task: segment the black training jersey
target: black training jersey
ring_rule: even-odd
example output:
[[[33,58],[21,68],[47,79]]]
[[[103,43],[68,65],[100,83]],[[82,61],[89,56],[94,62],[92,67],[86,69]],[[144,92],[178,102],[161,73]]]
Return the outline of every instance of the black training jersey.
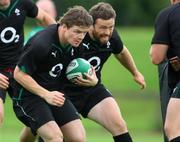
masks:
[[[28,74],[32,76],[32,78],[36,80],[36,82],[45,88],[49,90],[61,90],[61,86],[64,82],[62,81],[66,78],[65,74],[66,68],[70,61],[76,57],[76,52],[80,53],[78,51],[71,47],[73,46],[68,45],[65,47],[60,44],[59,40],[58,31],[58,26],[60,25],[52,25],[38,33],[28,41],[25,47],[26,50],[25,50],[20,59],[18,65],[21,70]]]
[[[122,51],[123,47],[123,44],[116,30],[114,30],[112,36],[109,41],[105,44],[101,44],[97,41],[92,40],[88,33],[87,35],[86,35],[81,45],[82,48],[84,48],[84,52],[83,54],[85,59],[89,61],[95,68],[97,76],[100,82],[101,78],[101,71],[104,64],[113,52],[113,54],[118,54]]]
[[[26,16],[31,17],[36,17],[38,13],[38,9],[37,7],[32,1],[28,0],[11,0],[11,3],[8,9],[4,10],[0,10],[0,69],[3,68],[5,68],[11,66],[15,66],[20,55],[24,40],[24,31],[23,27],[25,20]]]
[[[167,53],[168,60],[169,59],[175,56],[176,56],[180,57],[180,3],[177,3],[177,4],[170,6],[159,13],[156,19],[155,26],[155,31],[154,36],[152,40],[152,44],[167,44],[169,47]],[[180,79],[180,72],[175,72],[169,64],[168,73],[168,80],[169,86],[173,88],[175,85]]]
[[[90,62],[95,68],[96,73],[97,77],[99,80],[98,84],[102,83],[101,82],[101,71],[104,64],[113,52],[113,54],[118,54],[122,51],[123,47],[123,43],[122,43],[121,39],[116,30],[114,30],[112,36],[109,41],[105,44],[100,44],[99,42],[92,39],[91,38],[88,33],[83,40],[81,46],[80,44],[80,49],[83,49],[83,58],[84,58]],[[65,91],[68,92],[67,94],[68,96],[72,95],[69,93],[73,92],[81,91],[85,89],[90,89],[86,87],[81,87],[76,85],[69,82],[65,84]]]
[[[152,40],[152,44],[165,44],[169,45],[168,54],[167,53],[168,58],[174,57],[175,56],[179,56],[180,58],[180,26],[179,28],[180,22],[180,3],[173,5],[161,11],[158,15],[155,22],[155,31],[154,36]]]

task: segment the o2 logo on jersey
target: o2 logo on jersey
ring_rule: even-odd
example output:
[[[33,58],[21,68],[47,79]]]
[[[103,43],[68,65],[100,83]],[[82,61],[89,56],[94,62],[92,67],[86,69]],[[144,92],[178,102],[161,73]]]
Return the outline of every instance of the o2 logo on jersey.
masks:
[[[99,57],[95,56],[93,57],[92,57],[89,59],[88,60],[91,64],[92,66],[93,64],[93,68],[94,66],[96,73],[100,68],[101,59]]]
[[[63,65],[60,63],[56,65],[52,67],[52,68],[49,72],[50,76],[55,77],[59,77],[63,68]]]
[[[20,35],[16,34],[16,30],[12,27],[6,27],[0,34],[1,41],[5,43],[11,43],[12,42],[17,43],[19,40],[19,36]],[[7,33],[9,34],[10,32],[11,37],[6,38],[8,37],[6,37]]]

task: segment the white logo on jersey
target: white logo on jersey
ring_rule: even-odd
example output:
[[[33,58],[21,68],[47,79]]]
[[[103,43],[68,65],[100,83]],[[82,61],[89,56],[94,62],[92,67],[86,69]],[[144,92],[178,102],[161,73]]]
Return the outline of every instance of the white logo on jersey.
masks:
[[[74,54],[74,49],[72,49],[71,52],[71,56],[75,55]]]
[[[15,11],[16,15],[19,16],[20,14],[20,10],[16,8]]]
[[[50,76],[55,77],[59,77],[61,73],[62,68],[63,70],[63,65],[60,63],[52,67],[51,71],[49,71]]]
[[[8,27],[4,29],[0,34],[1,41],[5,43],[10,43],[14,41],[16,44],[19,40],[19,36],[20,35],[16,34],[16,30],[12,27]],[[7,37],[5,37],[8,31],[9,32],[11,33],[11,36],[8,40]]]
[[[175,89],[174,87],[173,93],[175,93],[175,92],[178,88],[177,86]]]
[[[111,43],[108,41],[107,44],[107,48],[110,48]]]
[[[82,45],[86,47],[88,50],[89,48],[89,43],[87,44],[83,43]]]
[[[53,52],[50,54],[52,55],[56,58],[57,51]]]
[[[100,68],[101,59],[99,57],[95,56],[93,57],[92,57],[89,59],[88,60],[91,64],[91,66],[93,61],[96,62],[96,63],[97,64],[92,66],[95,68],[95,71],[98,71]]]

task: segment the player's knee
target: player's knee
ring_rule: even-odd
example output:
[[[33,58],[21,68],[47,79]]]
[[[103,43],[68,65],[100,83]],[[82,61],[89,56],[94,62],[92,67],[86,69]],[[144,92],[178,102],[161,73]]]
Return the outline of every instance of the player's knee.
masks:
[[[49,132],[47,132],[49,133],[44,135],[46,136],[42,136],[42,138],[44,141],[51,142],[63,142],[63,136],[61,132],[59,131],[61,130],[57,131],[59,130],[54,130]]]
[[[123,132],[127,130],[127,126],[125,121],[123,119],[120,121],[115,123],[115,125],[118,130]]]
[[[86,135],[85,131],[78,131],[80,132],[75,132],[73,136],[72,134],[71,138],[70,136],[67,141],[70,142],[85,142],[86,140]]]
[[[122,133],[127,132],[127,127],[126,123],[122,118],[121,120],[115,121],[113,121],[110,127],[111,127],[111,130],[110,130],[113,135],[117,135]]]
[[[49,142],[63,142],[63,137],[58,134],[55,133],[54,135],[50,135],[46,137],[43,137],[43,140]]]

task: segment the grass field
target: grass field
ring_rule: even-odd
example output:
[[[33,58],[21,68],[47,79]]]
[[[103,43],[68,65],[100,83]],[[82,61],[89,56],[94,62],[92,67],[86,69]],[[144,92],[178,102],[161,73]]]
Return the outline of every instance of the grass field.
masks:
[[[127,123],[129,129],[135,142],[162,142],[161,124],[161,119],[159,102],[156,67],[151,64],[149,56],[150,41],[152,36],[152,28],[120,28],[121,37],[124,43],[128,48],[132,54],[137,65],[140,70],[144,75],[147,83],[147,87],[145,90],[141,91],[136,83],[134,83],[131,76],[123,67],[119,66],[118,62],[112,57],[110,59],[106,64],[103,71],[103,80],[105,84],[113,93],[119,104],[121,108],[122,113]],[[5,114],[5,121],[3,126],[0,130],[0,142],[18,142],[19,134],[23,126],[16,118],[12,110],[11,102],[9,98],[6,103]],[[87,120],[83,120],[84,125],[87,131],[87,142],[113,142],[111,136],[101,127]]]

